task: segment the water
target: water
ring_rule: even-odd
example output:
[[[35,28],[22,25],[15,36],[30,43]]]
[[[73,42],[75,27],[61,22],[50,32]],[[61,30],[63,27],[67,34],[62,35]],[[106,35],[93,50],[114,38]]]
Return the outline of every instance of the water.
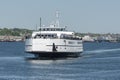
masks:
[[[79,58],[54,59],[43,59],[39,60],[33,59],[33,55],[27,54],[24,51],[24,43],[22,42],[0,42],[0,80],[120,80],[120,43],[84,43],[84,51]]]

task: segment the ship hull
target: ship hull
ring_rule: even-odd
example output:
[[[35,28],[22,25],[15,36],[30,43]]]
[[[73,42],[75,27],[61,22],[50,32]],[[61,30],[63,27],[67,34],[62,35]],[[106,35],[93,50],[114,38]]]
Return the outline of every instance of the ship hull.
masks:
[[[82,40],[78,40],[62,39],[27,39],[25,43],[25,51],[28,53],[34,54],[36,58],[37,57],[79,57],[83,50]]]
[[[82,52],[29,52],[30,54],[34,54],[36,58],[37,57],[79,57]]]

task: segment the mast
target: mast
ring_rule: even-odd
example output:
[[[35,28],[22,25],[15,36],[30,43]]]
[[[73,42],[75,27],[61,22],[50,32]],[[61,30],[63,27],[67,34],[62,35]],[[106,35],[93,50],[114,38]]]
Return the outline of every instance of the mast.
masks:
[[[56,27],[59,27],[59,11],[56,11]]]
[[[41,16],[40,18],[40,35],[41,33]]]

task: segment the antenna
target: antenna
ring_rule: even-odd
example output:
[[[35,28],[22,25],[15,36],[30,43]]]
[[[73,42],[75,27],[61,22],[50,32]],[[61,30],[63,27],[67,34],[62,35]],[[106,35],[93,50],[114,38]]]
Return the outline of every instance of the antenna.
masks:
[[[59,11],[56,11],[56,26],[59,27]]]
[[[40,30],[41,28],[41,16],[40,18]]]

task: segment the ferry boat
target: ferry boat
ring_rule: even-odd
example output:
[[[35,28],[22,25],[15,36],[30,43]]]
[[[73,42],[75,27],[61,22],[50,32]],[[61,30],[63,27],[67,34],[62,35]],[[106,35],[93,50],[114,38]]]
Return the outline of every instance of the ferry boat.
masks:
[[[67,57],[69,56],[74,57],[78,57],[81,55],[79,54],[83,52],[83,49],[82,38],[75,35],[75,33],[71,31],[67,31],[66,27],[59,27],[59,22],[57,19],[55,24],[52,24],[48,27],[43,27],[41,26],[39,30],[40,31],[34,31],[30,37],[27,36],[25,42],[25,51],[28,53],[34,54],[37,57]]]

